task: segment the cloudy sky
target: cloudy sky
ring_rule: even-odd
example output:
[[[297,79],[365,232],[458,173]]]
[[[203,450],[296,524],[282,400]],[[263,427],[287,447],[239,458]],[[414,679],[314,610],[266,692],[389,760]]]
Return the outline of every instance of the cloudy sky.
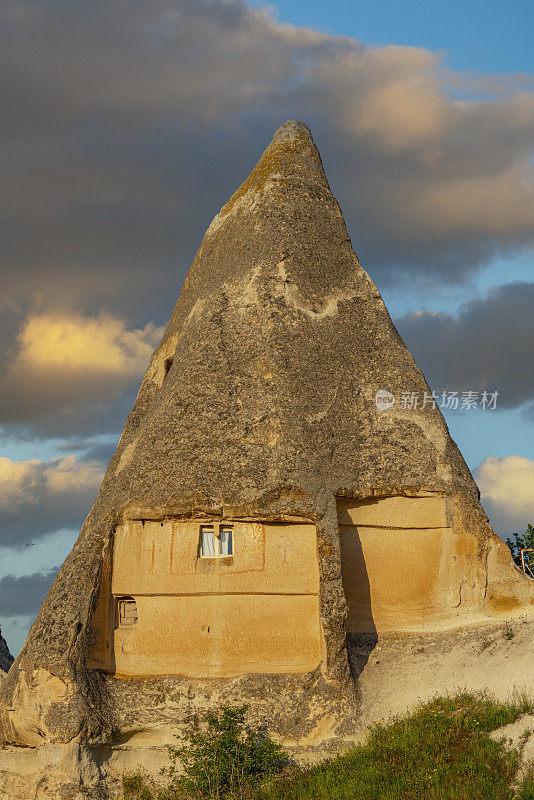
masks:
[[[477,479],[494,526],[503,536],[534,521],[534,58],[530,38],[534,23],[534,7],[529,0],[416,1],[394,0],[281,1],[269,6],[230,0],[3,0],[0,10],[1,186],[2,280],[0,286],[0,422],[2,434],[0,473],[0,624],[13,652],[18,650],[61,561],[71,547],[95,495],[152,350],[157,343],[204,230],[225,200],[247,175],[276,128],[290,117],[310,124],[360,259],[379,287],[403,336],[436,392],[498,391],[497,409],[446,410],[447,422]]]

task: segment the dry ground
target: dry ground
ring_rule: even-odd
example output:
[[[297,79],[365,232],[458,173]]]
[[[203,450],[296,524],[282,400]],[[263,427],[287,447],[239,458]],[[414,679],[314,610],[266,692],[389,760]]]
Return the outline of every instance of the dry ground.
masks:
[[[380,636],[359,677],[361,696],[361,724],[365,727],[371,723],[389,718],[437,695],[451,694],[459,690],[487,691],[499,699],[507,699],[514,690],[525,690],[534,696],[534,619],[520,618],[510,622],[469,625],[458,629],[422,634],[397,634]]]

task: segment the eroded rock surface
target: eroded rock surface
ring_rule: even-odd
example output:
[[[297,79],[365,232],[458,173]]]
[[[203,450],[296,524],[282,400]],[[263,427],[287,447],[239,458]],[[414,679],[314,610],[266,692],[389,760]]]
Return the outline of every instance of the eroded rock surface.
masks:
[[[64,798],[103,797],[112,751],[124,741],[177,726],[222,703],[249,703],[251,724],[267,723],[271,733],[297,749],[311,747],[323,752],[349,738],[358,724],[358,670],[364,671],[378,623],[386,629],[424,617],[427,632],[438,626],[516,616],[534,608],[534,585],[512,565],[509,551],[490,528],[476,485],[437,408],[431,402],[408,410],[399,403],[379,407],[380,392],[399,397],[406,391],[422,396],[431,392],[390,318],[380,294],[353,251],[339,205],[331,193],[315,143],[307,126],[291,120],[280,128],[253,171],[212,222],[195,257],[162,340],[153,355],[97,499],[43,606],[26,642],[0,693],[0,772],[14,787],[17,777],[22,744],[40,759],[39,798],[56,798],[54,786],[61,785]],[[231,674],[231,658],[213,675],[120,676],[115,668],[110,642],[118,619],[112,587],[114,546],[127,525],[139,526],[138,551],[147,545],[143,527],[171,528],[164,562],[167,577],[174,575],[172,522],[192,524],[200,520],[269,524],[295,523],[315,527],[318,582],[314,614],[321,647],[308,649],[320,663],[302,674],[292,674],[281,658],[277,670]],[[385,542],[384,569],[397,569],[401,593],[390,598],[365,566],[382,569],[376,538]],[[351,678],[345,638],[359,629],[366,638]],[[397,499],[418,498],[429,512],[406,520],[404,509],[415,505]],[[360,580],[351,582],[351,563],[373,579],[362,596]],[[97,640],[109,659],[96,668],[94,654]],[[157,563],[155,541],[148,551],[149,569]],[[350,569],[342,571],[342,535]],[[363,601],[365,614],[347,607]],[[11,787],[0,798],[18,798]],[[421,593],[408,591],[420,579]],[[169,623],[168,636],[180,635]],[[129,643],[122,642],[126,662]]]

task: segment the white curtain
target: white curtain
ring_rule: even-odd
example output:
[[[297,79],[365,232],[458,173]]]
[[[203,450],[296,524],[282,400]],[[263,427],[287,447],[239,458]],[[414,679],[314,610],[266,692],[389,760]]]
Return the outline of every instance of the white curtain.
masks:
[[[229,556],[233,554],[232,529],[228,529],[220,528],[220,556]]]
[[[213,528],[210,529],[206,528],[201,530],[201,555],[205,557],[215,557],[215,537]]]

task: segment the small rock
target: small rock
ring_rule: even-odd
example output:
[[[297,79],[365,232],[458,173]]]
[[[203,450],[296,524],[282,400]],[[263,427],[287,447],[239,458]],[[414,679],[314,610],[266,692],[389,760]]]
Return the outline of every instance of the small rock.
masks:
[[[0,673],[5,673],[0,675],[0,679],[5,676],[14,660],[14,659],[10,652],[6,642],[1,633],[1,628],[0,631]]]

